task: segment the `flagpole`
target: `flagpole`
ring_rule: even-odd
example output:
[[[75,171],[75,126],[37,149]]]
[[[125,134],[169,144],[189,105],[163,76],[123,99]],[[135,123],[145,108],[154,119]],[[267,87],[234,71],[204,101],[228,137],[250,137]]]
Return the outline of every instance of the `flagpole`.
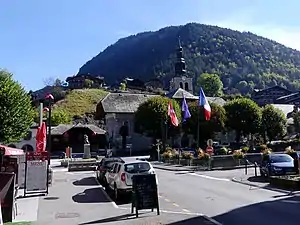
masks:
[[[201,107],[199,107],[197,118],[197,146],[199,149],[199,145],[200,131],[200,113]]]

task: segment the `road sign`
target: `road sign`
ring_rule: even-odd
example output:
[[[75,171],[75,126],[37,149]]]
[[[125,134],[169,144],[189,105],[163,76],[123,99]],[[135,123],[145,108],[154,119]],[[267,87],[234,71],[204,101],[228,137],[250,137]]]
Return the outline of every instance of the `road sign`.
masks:
[[[206,148],[206,152],[210,155],[214,154],[213,153],[213,147],[209,146]]]
[[[207,142],[207,146],[210,146],[210,148],[213,144],[213,140],[212,139],[208,139]]]

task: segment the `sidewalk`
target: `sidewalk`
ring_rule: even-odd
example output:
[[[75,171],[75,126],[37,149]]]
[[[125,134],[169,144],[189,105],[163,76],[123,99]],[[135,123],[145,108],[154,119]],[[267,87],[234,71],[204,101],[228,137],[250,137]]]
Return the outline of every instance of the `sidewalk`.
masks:
[[[157,162],[151,162],[152,166],[156,169],[158,169],[170,171],[179,171],[183,172],[194,171],[208,171],[210,170],[206,167],[202,166],[185,166],[177,164],[173,164],[167,163],[159,162],[155,161]],[[242,166],[228,167],[216,167],[210,169],[212,170],[231,170],[240,169],[244,169],[245,167],[243,164]],[[248,164],[248,168],[252,168],[255,166],[249,165]]]
[[[188,166],[176,165],[167,163],[157,162],[151,162],[151,163],[153,167],[153,168],[158,169],[170,171],[183,171],[181,172],[188,171],[192,171],[199,170],[199,167],[193,166]],[[203,169],[201,170],[204,170],[204,168],[202,167]]]
[[[261,177],[259,171],[257,172],[257,176],[255,176],[255,174],[254,169],[249,169],[247,175],[243,174],[241,174],[232,178],[232,181],[241,184],[246,185],[250,187],[259,188],[273,191],[280,192],[285,194],[289,194],[294,193],[292,194],[296,194],[299,192],[293,192],[286,190],[281,189],[273,187],[269,184],[269,182],[267,178]]]

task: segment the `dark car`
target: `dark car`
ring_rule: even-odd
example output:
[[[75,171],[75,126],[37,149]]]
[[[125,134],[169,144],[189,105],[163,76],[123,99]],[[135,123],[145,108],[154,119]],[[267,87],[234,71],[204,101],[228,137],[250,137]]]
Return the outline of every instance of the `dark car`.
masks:
[[[96,176],[100,183],[101,184],[104,186],[106,185],[105,174],[111,167],[114,164],[112,163],[123,161],[119,158],[103,158],[100,162],[96,169]]]
[[[260,169],[261,176],[265,176],[267,177],[271,176],[286,175],[295,174],[296,172],[294,163],[294,159],[290,156],[286,154],[271,154],[263,158],[263,160]]]
[[[62,159],[66,158],[66,153],[62,151],[53,151],[52,153],[51,151],[51,155],[50,158],[53,159]]]

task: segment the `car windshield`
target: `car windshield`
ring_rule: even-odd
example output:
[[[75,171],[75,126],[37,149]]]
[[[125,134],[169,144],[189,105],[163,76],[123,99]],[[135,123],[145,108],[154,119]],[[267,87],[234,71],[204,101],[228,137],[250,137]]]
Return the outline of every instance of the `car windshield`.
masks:
[[[293,159],[289,156],[287,155],[272,155],[270,158],[271,163],[287,162],[292,162]]]
[[[125,171],[129,173],[136,173],[145,172],[150,170],[150,166],[149,163],[144,162],[140,162],[138,163],[134,163],[126,164],[125,167]]]

